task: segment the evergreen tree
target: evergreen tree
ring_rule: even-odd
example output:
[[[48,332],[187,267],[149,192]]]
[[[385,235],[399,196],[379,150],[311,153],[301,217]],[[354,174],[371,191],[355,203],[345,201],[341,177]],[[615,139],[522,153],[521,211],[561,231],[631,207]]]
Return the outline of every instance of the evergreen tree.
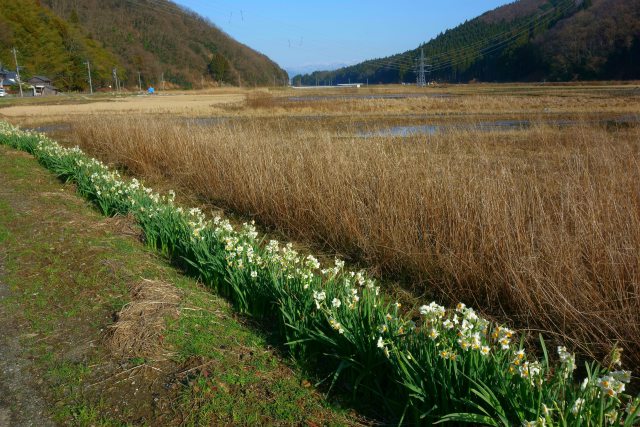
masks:
[[[228,60],[223,55],[218,52],[214,53],[212,58],[208,65],[208,71],[211,77],[215,80],[221,82],[227,81],[228,83],[230,80],[230,65]]]

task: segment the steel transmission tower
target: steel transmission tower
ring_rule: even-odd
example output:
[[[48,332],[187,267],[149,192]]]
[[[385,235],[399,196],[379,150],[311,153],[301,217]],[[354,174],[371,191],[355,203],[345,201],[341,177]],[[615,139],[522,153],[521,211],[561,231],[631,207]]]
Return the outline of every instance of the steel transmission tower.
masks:
[[[417,86],[422,87],[426,86],[426,67],[425,63],[424,52],[422,48],[421,51],[420,60],[418,65],[417,80]]]

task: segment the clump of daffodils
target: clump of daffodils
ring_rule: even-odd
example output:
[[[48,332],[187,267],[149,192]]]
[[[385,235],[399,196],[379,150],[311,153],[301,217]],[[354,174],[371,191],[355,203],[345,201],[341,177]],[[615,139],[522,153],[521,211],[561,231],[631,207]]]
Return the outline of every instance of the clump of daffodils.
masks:
[[[613,397],[625,391],[625,384],[628,384],[631,380],[631,371],[613,371],[597,379],[597,385],[603,393],[610,397]]]

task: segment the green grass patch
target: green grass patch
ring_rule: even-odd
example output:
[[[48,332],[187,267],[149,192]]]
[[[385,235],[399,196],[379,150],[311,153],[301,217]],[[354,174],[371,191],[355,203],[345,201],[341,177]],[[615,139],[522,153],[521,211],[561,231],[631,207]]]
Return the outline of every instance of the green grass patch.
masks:
[[[44,383],[40,387],[51,406],[51,415],[56,422],[73,425],[102,426],[177,424],[183,413],[191,419],[250,425],[257,419],[272,425],[302,424],[307,419],[322,424],[353,425],[352,418],[343,411],[332,407],[314,390],[303,386],[300,375],[270,350],[263,335],[236,318],[228,303],[209,293],[193,280],[185,277],[140,242],[119,228],[117,221],[105,219],[88,204],[73,194],[73,186],[62,184],[31,157],[0,147],[0,238],[4,251],[2,278],[12,293],[2,301],[11,311],[10,321],[20,325],[25,356],[33,359],[35,375]],[[165,344],[169,358],[158,362],[139,355],[122,359],[105,349],[105,333],[113,322],[113,314],[131,302],[130,287],[142,279],[159,280],[174,284],[182,295],[179,317],[167,323]],[[211,399],[200,382],[214,380],[223,385],[222,392]],[[160,386],[152,391],[135,395],[135,389],[148,390],[153,380]],[[125,405],[130,398],[141,410]],[[163,370],[162,375],[148,376],[155,369]],[[154,398],[163,401],[164,407],[156,407]],[[193,367],[209,366],[207,373]]]

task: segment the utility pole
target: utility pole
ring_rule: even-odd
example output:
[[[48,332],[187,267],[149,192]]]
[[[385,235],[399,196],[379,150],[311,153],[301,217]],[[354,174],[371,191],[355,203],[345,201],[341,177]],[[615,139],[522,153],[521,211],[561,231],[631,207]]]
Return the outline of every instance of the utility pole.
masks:
[[[138,75],[139,89],[140,93],[142,91],[141,82],[141,75],[140,71],[138,71]]]
[[[88,59],[85,63],[86,63],[88,71],[88,80],[90,87],[90,94],[93,94],[92,79],[91,74],[90,63]]]
[[[21,80],[20,76],[19,67],[17,59],[17,51],[15,47],[12,50],[16,67],[16,72],[17,78],[19,85],[20,92],[20,96],[23,97],[22,83]]]
[[[113,77],[115,84],[115,91],[118,92],[119,92],[118,78],[117,75],[117,67],[114,67],[112,71]]]
[[[164,71],[161,76],[162,85],[162,89],[164,92],[165,88],[165,84],[164,75]]]

